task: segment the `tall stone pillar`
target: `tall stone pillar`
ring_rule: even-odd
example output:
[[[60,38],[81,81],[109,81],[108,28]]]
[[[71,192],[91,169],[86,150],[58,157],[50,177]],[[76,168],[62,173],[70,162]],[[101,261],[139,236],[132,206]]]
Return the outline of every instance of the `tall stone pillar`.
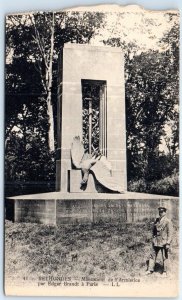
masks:
[[[74,136],[79,135],[82,139],[82,80],[102,82],[100,86],[100,147],[102,152],[107,158],[111,162],[113,173],[117,178],[121,186],[123,186],[123,191],[127,189],[126,184],[126,140],[125,117],[125,101],[124,64],[124,57],[120,48],[105,46],[100,47],[87,45],[75,44],[65,44],[62,50],[60,59],[61,61],[58,82],[58,138],[57,165],[57,190],[61,190],[61,192],[69,192],[70,188],[70,182],[69,175],[72,168],[70,152],[71,144]]]

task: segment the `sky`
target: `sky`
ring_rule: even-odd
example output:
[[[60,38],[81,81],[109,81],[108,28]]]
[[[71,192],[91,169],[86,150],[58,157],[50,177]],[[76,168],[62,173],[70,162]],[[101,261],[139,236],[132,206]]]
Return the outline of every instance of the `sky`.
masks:
[[[117,37],[124,41],[128,44],[128,43],[132,43],[136,44],[137,50],[136,48],[137,53],[135,54],[139,54],[143,51],[147,51],[150,49],[161,51],[167,50],[168,49],[163,47],[157,42],[163,37],[165,33],[169,31],[174,24],[179,22],[179,15],[177,11],[172,12],[176,14],[171,21],[169,18],[169,15],[165,12],[144,11],[144,9],[138,7],[135,11],[131,12],[129,8],[124,10],[121,9],[121,12],[106,13],[106,24],[102,30],[97,34],[91,42],[93,45],[97,45],[102,44],[103,36],[105,40],[112,37]]]

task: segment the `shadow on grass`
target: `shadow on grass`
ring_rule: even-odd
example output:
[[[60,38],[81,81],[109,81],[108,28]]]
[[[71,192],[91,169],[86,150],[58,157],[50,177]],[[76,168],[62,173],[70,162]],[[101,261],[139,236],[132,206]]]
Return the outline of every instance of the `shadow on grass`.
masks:
[[[162,274],[164,269],[163,265],[159,264],[161,263],[156,262],[154,269],[154,272],[157,273]],[[149,260],[146,261],[147,270],[148,270],[149,264]]]

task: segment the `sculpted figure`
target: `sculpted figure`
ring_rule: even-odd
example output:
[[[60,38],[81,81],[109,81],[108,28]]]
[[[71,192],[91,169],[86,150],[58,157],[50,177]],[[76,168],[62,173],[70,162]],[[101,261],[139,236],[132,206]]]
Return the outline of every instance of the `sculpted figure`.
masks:
[[[113,176],[112,175],[112,171],[110,162],[108,161],[106,157],[99,153],[95,153],[92,155],[85,153],[83,143],[81,141],[79,136],[75,136],[72,143],[71,148],[71,155],[73,164],[77,169],[81,169],[83,174],[83,178],[81,182],[81,186],[86,185],[88,180],[89,174],[91,172],[94,174],[98,182],[109,190],[122,193],[123,192],[121,186],[117,183],[117,179]]]

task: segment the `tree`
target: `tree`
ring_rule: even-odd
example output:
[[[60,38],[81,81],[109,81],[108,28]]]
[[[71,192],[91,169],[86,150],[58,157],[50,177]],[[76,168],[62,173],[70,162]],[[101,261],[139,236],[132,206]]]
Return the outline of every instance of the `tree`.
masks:
[[[174,83],[171,76],[171,68],[173,67],[166,53],[149,52],[133,58],[132,68],[130,68],[130,74],[126,84],[126,103],[128,112],[127,117],[127,124],[128,140],[131,144],[127,146],[135,149],[134,152],[137,157],[139,150],[143,153],[145,164],[145,178],[152,179],[155,177],[156,165],[155,161],[158,159],[158,148],[161,142],[161,137],[165,135],[165,124],[171,120],[171,112],[174,112],[174,108],[176,104],[176,100],[173,96],[174,92]],[[136,142],[135,136],[139,142]]]
[[[141,52],[138,46],[135,42],[126,43],[121,37],[121,33],[116,30],[114,34],[103,43],[116,47],[120,47],[124,53],[125,57],[125,77],[126,107],[127,143],[128,179],[138,179],[143,177],[147,180],[151,180],[159,178],[162,174],[159,170],[159,148],[162,138],[167,138],[166,125],[168,124],[172,131],[172,135],[170,142],[173,146],[174,151],[177,151],[178,145],[178,123],[177,110],[179,87],[179,25],[175,14],[166,14],[166,18],[172,19],[176,20],[172,28],[164,34],[163,38],[159,42],[159,46],[162,51],[152,50]],[[146,26],[148,21],[146,20]]]
[[[14,62],[18,62],[19,66],[22,66],[27,71],[24,67],[29,63],[36,69],[32,73],[37,77],[33,85],[33,89],[39,90],[39,93],[45,96],[47,104],[47,111],[49,127],[48,138],[49,150],[54,151],[54,101],[55,96],[51,94],[53,91],[56,95],[55,87],[58,55],[61,47],[67,42],[84,43],[88,43],[102,23],[103,15],[102,13],[93,13],[64,12],[60,13],[40,13],[15,16],[11,15],[7,17],[7,33],[6,38],[7,48],[7,56],[11,54],[12,62],[10,65],[12,66],[12,76],[16,77],[16,71]],[[24,81],[26,78],[27,74],[21,73],[17,85],[20,91],[23,84],[27,88],[29,83],[32,87],[31,80],[27,82],[27,86]],[[9,72],[7,72],[7,81],[10,81]],[[39,85],[38,89],[35,88],[37,81]]]
[[[45,94],[46,94],[47,110],[49,128],[48,133],[48,144],[51,151],[55,151],[54,134],[54,118],[53,114],[52,95],[52,82],[53,64],[54,42],[54,32],[55,20],[54,13],[48,14],[43,13],[41,14],[35,14],[37,15],[32,14],[30,17],[36,34],[32,36],[35,40],[38,46],[40,54],[40,60],[37,60],[38,70],[39,70],[41,79]],[[47,42],[47,41],[49,41],[49,47]]]
[[[57,71],[58,55],[61,48],[65,42],[88,43],[102,23],[103,13],[87,13],[63,12],[61,13],[42,13],[22,15],[11,15],[7,17],[6,28],[6,53],[7,57],[6,72],[6,180],[14,181],[19,180],[38,180],[43,177],[45,181],[49,178],[48,174],[54,169],[54,179],[55,177],[55,164],[52,160],[54,145],[53,139],[56,135],[54,127],[56,120],[57,82]],[[42,166],[43,156],[45,159],[43,168]],[[51,171],[46,173],[49,168]],[[21,152],[21,160],[19,158]],[[21,169],[21,172],[17,171]]]

